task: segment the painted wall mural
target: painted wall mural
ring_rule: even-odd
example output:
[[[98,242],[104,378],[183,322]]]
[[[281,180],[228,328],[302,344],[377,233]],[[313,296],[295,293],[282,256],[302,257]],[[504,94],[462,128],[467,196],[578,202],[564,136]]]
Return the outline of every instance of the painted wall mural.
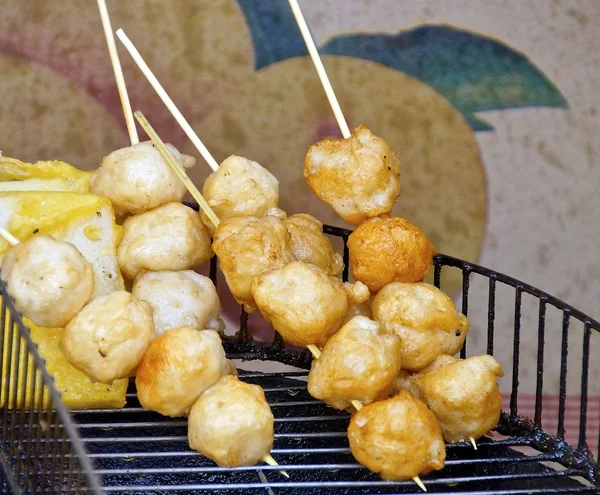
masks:
[[[597,190],[600,183],[600,153],[597,81],[600,68],[600,51],[588,48],[600,44],[600,3],[595,0],[550,1],[426,0],[419,2],[399,0],[300,0],[349,124],[365,123],[402,153],[403,194],[394,212],[419,224],[442,252],[475,261],[527,280],[597,316],[600,270],[595,242],[599,237]],[[307,211],[327,223],[343,224],[307,187],[301,173],[306,147],[325,136],[339,136],[335,120],[285,0],[107,0],[114,29],[122,26],[218,161],[233,153],[253,158],[271,170],[281,181],[281,206],[291,213]],[[95,1],[63,2],[0,0],[0,151],[27,161],[57,158],[86,169],[94,169],[108,152],[127,145],[127,135]],[[142,109],[161,136],[185,152],[198,155],[124,50],[119,50],[133,107]],[[536,349],[527,335],[538,313],[523,313],[523,359],[535,359]],[[200,160],[189,175],[199,185],[209,173],[209,167]],[[447,274],[445,289],[454,295],[460,289],[456,273]],[[233,323],[238,316],[236,306],[222,293],[224,308]],[[522,383],[533,383],[535,373],[522,370]],[[483,350],[484,341],[473,331],[473,346]],[[510,360],[510,349],[499,346],[499,358]],[[509,317],[497,323],[498,328],[513,327]],[[485,311],[471,316],[476,325],[486,317]],[[548,352],[555,352],[560,343],[548,340]],[[251,322],[259,333],[263,323],[255,316]]]

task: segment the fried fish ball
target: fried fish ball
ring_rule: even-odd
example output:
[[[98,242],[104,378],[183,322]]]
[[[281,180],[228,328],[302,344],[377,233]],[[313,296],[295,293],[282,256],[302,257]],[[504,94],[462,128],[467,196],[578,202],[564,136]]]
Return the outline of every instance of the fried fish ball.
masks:
[[[188,439],[190,447],[206,456],[222,467],[250,466],[257,463],[266,455],[270,454],[274,441],[274,417],[265,397],[264,391],[260,386],[245,383],[232,376],[224,376],[213,386],[201,395],[191,409],[188,421]]]
[[[219,219],[234,217],[255,216],[263,216],[272,208],[276,208],[279,200],[279,182],[269,171],[256,162],[239,156],[231,155],[222,162],[217,170],[211,173],[205,182],[201,192]],[[214,227],[206,215],[201,213],[202,221],[212,234]]]
[[[95,194],[108,197],[111,201],[117,215],[137,214],[170,202],[180,202],[186,194],[186,187],[162,156],[151,141],[147,141],[114,151],[104,158],[100,166],[95,172],[90,181],[90,191]],[[167,149],[179,164],[185,168],[192,167],[195,163],[195,158],[181,153],[172,145],[166,144]]]
[[[186,416],[200,395],[217,382],[220,377],[231,372],[231,364],[226,358],[219,334],[212,330],[199,331],[189,327],[182,327],[168,330],[151,343],[137,369],[136,378],[137,395],[141,405],[145,408],[170,417]]]
[[[394,281],[405,282],[420,282],[425,278],[432,264],[433,258],[437,251],[423,232],[409,221],[399,217],[374,218],[365,222],[355,229],[348,239],[348,246],[353,278],[364,282],[374,294],[386,285]]]
[[[95,298],[76,316],[67,324],[61,343],[61,350],[71,365],[83,372],[93,381],[110,384],[115,380],[129,377],[140,362],[150,343],[155,337],[151,308],[147,303],[136,298],[126,291],[115,291],[108,295]]]
[[[157,337],[169,329],[187,326],[200,330],[211,329],[219,331],[224,330],[224,324],[219,316],[221,305],[214,285],[210,278],[201,275],[191,270],[177,271],[145,272],[136,278],[131,293],[136,297],[149,303],[153,309],[154,324]]]
[[[363,316],[356,316],[346,324],[325,343],[320,357],[314,360],[308,378],[308,391],[313,397],[322,400],[333,408],[341,410],[348,408],[353,400],[358,400],[367,405],[388,395],[393,387],[401,365],[401,341],[397,336],[383,333],[378,323]]]
[[[284,340],[295,346],[304,347],[310,344],[321,346],[342,326],[348,309],[348,299],[342,283],[339,279],[329,276],[320,268],[310,264],[294,261],[280,268],[267,272],[255,278],[252,284],[252,295],[263,317],[280,333]]]
[[[170,203],[144,213],[130,217],[123,224],[123,237],[117,251],[118,261],[122,271],[128,278],[133,279],[138,275],[141,270],[159,271],[164,270],[183,270],[197,268],[212,257],[209,234],[201,222],[198,213],[181,203]]]
[[[312,264],[324,269],[328,275],[337,277],[341,274],[344,268],[344,264],[341,255],[335,251],[329,240],[323,233],[323,225],[319,220],[312,216],[307,214],[295,214],[285,219],[284,222],[291,236],[290,244],[293,252],[297,260]]]
[[[501,365],[490,355],[468,357],[463,360],[442,355],[431,365],[419,373],[408,378],[403,385],[412,388],[420,399],[424,401],[439,421],[445,441],[449,443],[454,443],[472,438],[477,439],[492,430],[498,424],[502,403],[502,396],[499,390],[497,379],[504,375]]]
[[[445,447],[439,423],[434,415],[425,404],[406,391],[402,391],[395,397],[365,406],[352,417],[348,430],[350,450],[357,461],[386,480],[402,481],[443,468],[446,455]]]
[[[92,267],[74,245],[54,239],[46,234],[32,237],[12,247],[2,258],[0,277],[7,283],[7,290],[15,302],[15,307],[37,325],[50,328],[62,327],[78,313],[90,299],[94,289],[94,277]]]
[[[303,173],[308,184],[318,197],[333,208],[345,221],[353,225],[358,225],[369,218],[389,213],[397,201],[400,191],[400,157],[383,139],[373,135],[368,127],[361,125],[354,130],[348,139],[334,139],[326,138],[309,147],[305,160]]]
[[[256,310],[256,305],[251,290],[253,279],[264,272],[281,267],[295,259],[289,243],[290,235],[281,219],[271,216],[263,217],[236,217],[225,219],[215,231],[212,248],[219,259],[219,264],[231,291],[238,304],[243,304],[246,311],[250,313]]]
[[[454,355],[461,349],[470,325],[469,320],[457,310],[451,299],[435,286],[423,282],[411,284],[395,282],[386,286],[374,297],[372,305],[373,316],[386,332],[398,335],[402,341],[402,368],[413,372],[421,370],[433,362],[441,354]]]

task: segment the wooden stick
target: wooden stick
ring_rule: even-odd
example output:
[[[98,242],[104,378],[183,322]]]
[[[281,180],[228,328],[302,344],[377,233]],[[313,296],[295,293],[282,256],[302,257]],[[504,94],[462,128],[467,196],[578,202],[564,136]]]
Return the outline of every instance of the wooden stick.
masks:
[[[333,112],[344,138],[350,137],[351,133],[326,72],[313,39],[311,35],[297,0],[289,0],[290,5],[314,65],[316,69],[322,85],[325,91]]]
[[[318,360],[321,355],[321,351],[317,346],[313,344],[309,344],[307,347],[312,354]]]
[[[20,241],[15,237],[7,230],[1,227],[0,228],[0,236],[6,240],[7,242],[13,246],[17,245]]]
[[[210,207],[200,192],[189,178],[183,169],[168,150],[163,142],[144,116],[140,111],[136,111],[134,114],[139,123],[148,135],[163,157],[172,168],[185,185],[188,190],[197,202],[200,207],[216,228],[220,223],[219,219]]]
[[[279,466],[279,465],[275,459],[269,454],[265,455],[262,459],[266,464],[273,466]],[[281,474],[287,478],[289,478],[289,474],[285,471],[279,471]]]
[[[114,73],[121,102],[129,136],[132,145],[139,143],[139,139],[128,95],[122,70],[117,50],[109,16],[105,0],[97,0],[105,36]]]
[[[415,483],[425,492],[427,492],[427,490],[420,477],[417,476],[412,478]]]
[[[120,40],[128,51],[144,75],[148,80],[156,92],[201,155],[209,165],[213,171],[218,170],[219,165],[182,115],[143,59],[138,51],[123,31],[124,30],[120,29],[115,32]]]
[[[471,443],[473,446],[474,450],[478,450],[477,447],[477,445],[475,439],[473,437],[469,437],[469,439]]]

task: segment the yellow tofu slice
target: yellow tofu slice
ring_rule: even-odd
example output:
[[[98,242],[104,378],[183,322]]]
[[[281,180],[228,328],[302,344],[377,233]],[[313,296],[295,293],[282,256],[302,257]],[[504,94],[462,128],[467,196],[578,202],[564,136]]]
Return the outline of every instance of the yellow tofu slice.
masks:
[[[66,178],[55,178],[43,179],[34,178],[22,180],[13,180],[4,182],[0,182],[0,192],[11,191],[48,191],[84,193],[89,193],[89,183],[78,180]]]
[[[24,323],[30,328],[32,340],[38,345],[38,350],[41,356],[45,360],[48,371],[53,377],[56,389],[61,393],[61,400],[68,407],[72,409],[107,408],[122,408],[126,402],[126,393],[129,379],[115,380],[112,385],[94,383],[81,372],[70,365],[61,352],[59,344],[65,329],[59,328],[41,328],[24,318]],[[25,340],[21,339],[19,360],[15,359],[17,355],[18,332],[15,325],[13,336],[12,353],[9,394],[4,389],[0,395],[0,407],[4,406],[7,394],[9,399],[8,405],[10,409],[25,407],[37,407],[40,403],[42,389],[41,374],[36,375],[35,392],[33,386],[34,381],[33,360],[31,355],[26,366]],[[8,374],[9,366],[7,356],[9,352],[8,318],[4,340],[4,351],[5,357],[3,361],[2,377],[3,383],[7,383],[9,378]],[[44,408],[48,408],[50,404],[50,398],[47,390],[44,395],[42,404]],[[16,394],[14,388],[15,380],[17,384]],[[25,397],[22,396],[25,385]],[[24,373],[27,365],[27,374]]]
[[[107,198],[90,194],[82,194],[65,192],[10,191],[12,192],[0,192],[0,225],[20,240],[25,240],[35,234],[47,234],[75,245],[92,266],[95,279],[95,288],[94,297],[107,294],[124,288],[124,283],[117,261],[116,248],[122,237],[122,228],[115,223],[115,218],[111,203]],[[0,259],[10,247],[6,241],[0,238]]]
[[[89,182],[93,172],[80,170],[64,162],[55,160],[51,161],[39,161],[34,164],[23,162],[13,158],[5,157],[0,156],[0,182],[9,181],[23,181],[29,179],[64,179],[75,182],[80,182],[80,186],[85,192],[89,192]]]

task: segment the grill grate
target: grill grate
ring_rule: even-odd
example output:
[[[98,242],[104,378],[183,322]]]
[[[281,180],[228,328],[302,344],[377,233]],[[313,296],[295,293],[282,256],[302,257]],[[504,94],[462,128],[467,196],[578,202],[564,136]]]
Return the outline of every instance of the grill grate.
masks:
[[[100,409],[68,412],[63,406],[32,340],[8,297],[2,292],[1,319],[3,380],[1,409],[2,429],[0,460],[7,475],[0,493],[117,493],[194,494],[211,492],[255,494],[418,493],[413,482],[385,482],[356,463],[349,450],[346,433],[349,417],[312,398],[306,390],[306,372],[269,374],[240,372],[240,379],[263,386],[276,419],[273,455],[282,467],[260,466],[223,469],[188,448],[186,420],[168,418],[140,408],[132,382],[124,410]],[[597,374],[590,372],[592,340],[600,335],[600,324],[569,305],[529,285],[477,265],[439,254],[434,262],[434,282],[439,288],[447,272],[459,270],[462,283],[462,311],[483,314],[484,353],[500,353],[506,345],[506,331],[501,342],[495,332],[510,307],[513,336],[511,362],[502,364],[511,371],[508,410],[504,412],[494,435],[478,440],[478,451],[468,444],[448,445],[446,468],[422,478],[430,493],[505,494],[600,493],[600,468],[588,446],[596,440],[598,412],[588,393],[598,388]],[[267,343],[253,340],[246,313],[241,311],[239,332],[223,339],[229,358],[273,360],[305,369],[310,368],[311,353],[288,348],[277,335]],[[551,310],[561,313],[556,335],[561,340],[557,429],[544,432],[544,362],[551,339]],[[527,368],[535,369],[533,421],[519,416],[520,373]],[[576,366],[581,375],[577,392],[570,392],[573,371],[566,372],[573,343],[581,342],[581,361]],[[539,344],[534,361],[522,363],[521,339],[534,331]],[[581,407],[575,432],[565,411],[573,393],[578,393]],[[43,392],[27,403],[23,388],[17,395],[15,375],[22,383],[43,385]],[[527,323],[527,302],[537,304],[535,328]],[[347,240],[351,231],[325,226],[325,233]],[[216,282],[217,261],[211,260],[210,277]],[[277,471],[284,468],[291,476],[287,480]],[[582,335],[573,327],[579,321],[583,326]],[[344,259],[348,267],[348,252],[345,246]],[[471,353],[477,343],[468,342]]]

